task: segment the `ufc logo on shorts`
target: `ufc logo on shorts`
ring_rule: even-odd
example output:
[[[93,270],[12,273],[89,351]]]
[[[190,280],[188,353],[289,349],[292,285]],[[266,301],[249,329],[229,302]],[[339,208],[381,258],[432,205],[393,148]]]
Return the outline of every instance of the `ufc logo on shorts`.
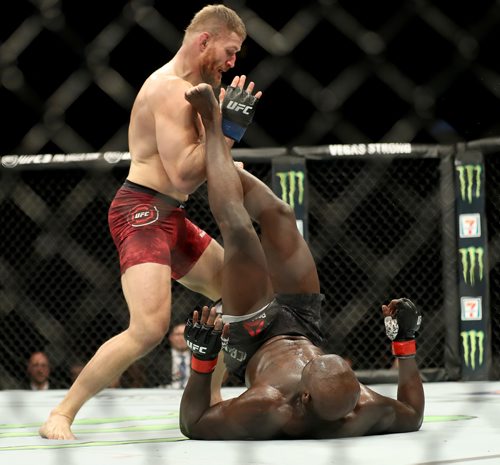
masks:
[[[232,100],[228,103],[227,108],[236,112],[239,112],[241,109],[243,114],[250,114],[249,111],[253,109],[253,107],[242,104]]]

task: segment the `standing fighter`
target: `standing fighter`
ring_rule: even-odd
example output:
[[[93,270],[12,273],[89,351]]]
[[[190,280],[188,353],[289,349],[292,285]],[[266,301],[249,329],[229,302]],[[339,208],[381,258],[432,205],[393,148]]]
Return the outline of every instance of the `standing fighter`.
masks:
[[[207,178],[210,207],[223,237],[225,254],[222,281],[222,297],[224,304],[223,324],[213,308],[204,307],[201,316],[197,311],[187,326],[185,336],[193,354],[191,375],[182,397],[180,409],[181,431],[190,438],[211,439],[332,438],[419,430],[422,422],[424,409],[423,386],[415,360],[415,333],[420,326],[421,314],[409,299],[399,299],[382,306],[387,334],[392,340],[393,353],[399,360],[399,379],[397,400],[379,394],[359,383],[349,365],[340,356],[324,353],[319,347],[321,340],[320,307],[322,299],[316,266],[306,243],[298,231],[293,210],[275,196],[268,187],[248,173],[235,167],[222,135],[218,105],[211,87],[201,84],[186,91],[186,98],[201,115],[206,133]],[[229,370],[245,379],[248,389],[238,397],[210,405],[211,372],[215,367],[223,336],[225,361]],[[260,241],[253,227],[251,217],[260,224],[262,236]]]
[[[213,300],[220,299],[223,248],[207,234],[187,219],[182,203],[206,180],[204,132],[199,117],[184,97],[185,90],[204,81],[215,89],[220,87],[222,74],[235,66],[236,57],[246,37],[245,25],[236,13],[223,5],[209,5],[199,11],[186,29],[182,45],[172,60],[156,71],[147,79],[139,92],[132,109],[129,131],[130,169],[127,179],[114,198],[109,211],[109,226],[120,257],[122,289],[130,312],[130,323],[128,328],[102,345],[85,367],[62,401],[52,412],[40,429],[40,435],[50,439],[75,439],[70,426],[84,403],[122,374],[133,362],[146,354],[161,342],[169,327],[171,307],[171,278],[176,280],[192,290],[203,294]],[[238,124],[238,114],[225,107],[225,144],[227,149],[243,136],[245,128]],[[234,79],[231,85],[237,89],[244,89],[245,75]],[[251,93],[255,84],[250,83],[247,88]]]

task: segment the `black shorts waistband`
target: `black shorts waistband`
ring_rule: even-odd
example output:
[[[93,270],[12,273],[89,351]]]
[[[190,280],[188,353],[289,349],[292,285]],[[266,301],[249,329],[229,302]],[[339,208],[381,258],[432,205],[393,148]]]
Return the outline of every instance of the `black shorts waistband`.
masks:
[[[138,184],[126,179],[124,182],[122,187],[139,192],[145,193],[160,199],[166,203],[172,206],[179,208],[184,208],[184,203],[183,203],[176,199],[167,195],[158,192],[148,187]]]

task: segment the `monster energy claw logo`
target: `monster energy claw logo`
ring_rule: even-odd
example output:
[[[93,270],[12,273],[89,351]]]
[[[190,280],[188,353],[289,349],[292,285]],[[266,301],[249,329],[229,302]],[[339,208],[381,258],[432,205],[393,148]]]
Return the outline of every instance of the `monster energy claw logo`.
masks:
[[[466,201],[470,204],[472,201],[473,197],[480,198],[481,188],[481,183],[482,165],[474,165],[464,165],[456,167],[459,177],[460,194],[462,201]]]
[[[471,285],[471,286],[475,284],[476,274],[477,273],[480,283],[483,279],[484,275],[484,251],[483,247],[467,247],[465,248],[460,248],[459,251],[461,257],[462,271],[463,277],[465,284]],[[476,259],[477,261],[477,268],[476,265]]]
[[[463,331],[460,333],[462,338],[463,350],[464,361],[466,366],[472,368],[472,370],[476,370],[476,363],[477,361],[477,366],[481,366],[484,361],[484,345],[485,335],[483,331],[471,330],[467,331]]]
[[[302,171],[290,171],[286,172],[277,172],[276,175],[279,179],[281,190],[281,199],[286,202],[293,208],[295,208],[295,201],[296,195],[298,204],[302,205],[304,201],[304,185],[305,173]]]

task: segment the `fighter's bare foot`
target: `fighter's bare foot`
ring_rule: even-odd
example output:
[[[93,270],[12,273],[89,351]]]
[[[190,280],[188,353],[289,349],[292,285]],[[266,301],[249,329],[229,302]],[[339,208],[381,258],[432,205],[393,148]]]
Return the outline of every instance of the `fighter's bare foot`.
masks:
[[[191,88],[186,91],[185,96],[186,100],[190,102],[203,119],[212,119],[215,115],[220,114],[219,106],[214,94],[212,87],[208,84],[202,83]]]
[[[69,440],[76,439],[71,430],[71,426],[72,420],[67,416],[63,414],[53,411],[55,412],[51,412],[50,416],[40,428],[39,433],[41,437],[48,439]]]

